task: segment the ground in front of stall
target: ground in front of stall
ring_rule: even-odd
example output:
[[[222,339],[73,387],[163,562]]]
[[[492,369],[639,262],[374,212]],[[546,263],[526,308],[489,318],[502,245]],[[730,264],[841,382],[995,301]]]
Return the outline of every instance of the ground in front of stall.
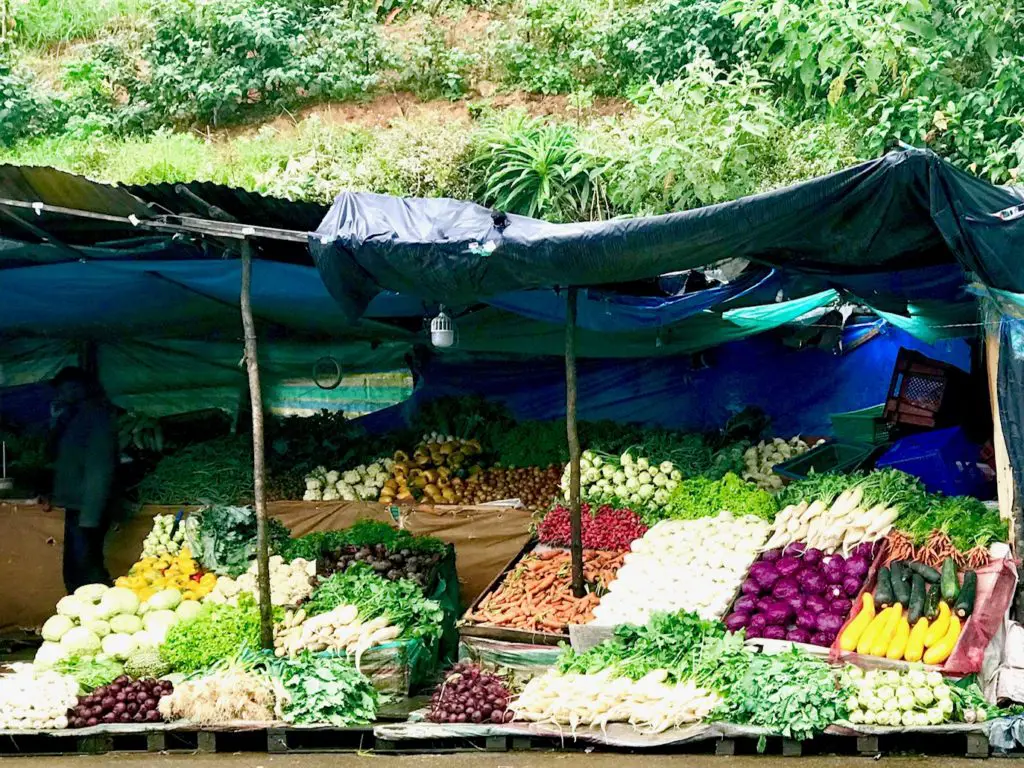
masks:
[[[722,764],[722,758],[704,755],[590,754],[568,754],[553,752],[525,752],[516,754],[455,754],[400,756],[345,754],[310,754],[275,756],[260,754],[187,755],[106,755],[77,757],[74,762],[75,768],[96,768],[108,766],[115,768],[280,768],[312,768],[323,765],[329,761],[333,768],[350,768],[372,764],[373,768],[506,768],[567,768],[584,765],[588,768],[709,768]],[[908,768],[965,768],[978,765],[975,760],[942,758],[915,757],[886,757],[887,764]],[[766,768],[792,759],[776,757],[751,757],[729,757],[728,768]],[[803,768],[842,768],[850,763],[850,757],[812,757],[799,759]],[[17,766],[27,768],[62,768],[68,763],[61,757],[19,758]]]

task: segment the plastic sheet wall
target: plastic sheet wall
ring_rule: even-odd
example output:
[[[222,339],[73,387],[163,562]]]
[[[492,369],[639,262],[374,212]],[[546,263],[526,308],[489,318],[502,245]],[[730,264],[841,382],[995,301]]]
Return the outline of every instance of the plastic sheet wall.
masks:
[[[962,340],[946,340],[930,346],[885,323],[881,334],[841,357],[820,349],[794,350],[766,336],[725,345],[704,355],[708,367],[701,368],[690,358],[579,361],[579,414],[581,419],[647,423],[703,431],[719,429],[733,415],[748,406],[759,406],[771,416],[776,434],[831,434],[830,414],[876,405],[886,398],[896,357],[901,345],[966,369],[971,366],[968,345]],[[412,401],[362,419],[368,429],[381,431],[398,426],[412,411],[416,402],[446,395],[476,394],[505,401],[519,419],[545,419],[564,418],[564,362],[559,359],[532,359],[525,362],[447,362],[439,355],[426,364]]]
[[[342,503],[270,502],[268,512],[283,521],[296,537],[314,531],[340,529],[366,518],[384,520],[403,527],[416,534],[433,535],[455,546],[461,600],[465,606],[477,597],[529,538],[530,514],[525,511],[491,507],[459,507],[428,509],[408,509],[395,521],[382,505],[363,503]],[[0,635],[38,626],[53,613],[56,602],[64,593],[61,572],[63,514],[59,509],[45,512],[36,504],[0,503],[0,582]],[[109,534],[106,549],[108,569],[114,576],[124,574],[140,555],[142,543],[156,514],[175,512],[182,507],[148,506]]]

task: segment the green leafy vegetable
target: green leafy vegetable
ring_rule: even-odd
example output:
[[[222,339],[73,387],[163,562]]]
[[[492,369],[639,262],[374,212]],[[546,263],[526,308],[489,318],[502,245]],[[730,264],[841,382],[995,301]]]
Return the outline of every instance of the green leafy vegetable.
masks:
[[[442,630],[443,611],[437,602],[425,598],[420,587],[406,579],[391,581],[383,578],[365,563],[355,563],[346,570],[334,573],[320,584],[304,607],[308,616],[314,616],[329,611],[342,604],[354,605],[359,611],[359,618],[365,622],[380,617],[386,618],[390,624],[402,628],[402,638],[419,638],[429,641],[438,639]]]
[[[930,496],[924,509],[901,515],[896,524],[898,529],[907,533],[916,545],[924,543],[932,530],[940,530],[949,535],[955,547],[961,551],[966,551],[976,546],[985,546],[994,541],[1008,541],[1008,524],[1000,518],[998,510],[992,509],[973,497],[949,497],[936,494]]]
[[[256,513],[251,507],[214,506],[203,510],[200,515],[200,525],[193,550],[193,554],[205,568],[218,574],[236,577],[247,570],[256,553]],[[272,517],[267,520],[271,552],[278,552],[285,548],[289,541],[289,530],[278,520]]]
[[[125,671],[119,662],[109,658],[85,657],[73,656],[59,660],[54,666],[55,671],[75,678],[83,692],[89,693],[97,688],[110,684]]]
[[[260,622],[258,606],[252,596],[244,593],[238,600],[238,605],[207,603],[203,605],[202,611],[194,620],[179,622],[170,629],[160,650],[161,657],[177,672],[192,673],[234,656],[243,648],[258,648],[260,644]]]
[[[720,480],[712,480],[701,477],[683,481],[673,492],[668,503],[663,510],[662,516],[677,519],[694,519],[718,515],[722,510],[728,510],[736,516],[752,515],[772,522],[779,508],[778,501],[770,493],[744,481],[734,474],[728,473]]]
[[[438,538],[427,536],[415,536],[408,531],[396,528],[384,522],[368,520],[361,520],[345,530],[314,532],[298,538],[289,540],[283,547],[282,555],[289,561],[299,558],[314,560],[326,553],[348,546],[361,547],[382,544],[391,552],[403,549],[424,553],[443,554],[448,546]]]
[[[839,685],[831,667],[824,661],[796,649],[788,652],[771,655],[759,654],[751,657],[749,667],[743,677],[728,689],[726,701],[714,715],[717,719],[735,723],[756,725],[769,729],[772,733],[799,740],[809,739],[837,720],[845,718],[847,714],[845,703],[849,694]],[[758,750],[764,750],[762,740]]]
[[[341,727],[366,724],[375,721],[378,702],[378,694],[368,679],[357,671],[350,661],[344,656],[315,655],[307,653],[295,657],[278,659],[265,653],[264,667],[272,679],[286,722],[301,724],[328,724]]]
[[[721,623],[702,619],[694,613],[681,612],[673,614],[655,613],[646,626],[623,625],[616,629],[613,637],[581,654],[568,649],[559,659],[558,668],[561,673],[594,673],[609,669],[616,675],[638,680],[651,671],[657,669],[666,669],[674,680],[688,679],[693,672],[698,661],[703,641],[708,638],[717,639],[725,636],[725,628]]]

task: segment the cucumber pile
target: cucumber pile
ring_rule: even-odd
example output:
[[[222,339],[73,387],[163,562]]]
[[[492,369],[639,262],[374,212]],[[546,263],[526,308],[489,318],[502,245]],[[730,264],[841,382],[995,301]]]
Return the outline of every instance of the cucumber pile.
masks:
[[[977,590],[977,573],[972,570],[965,571],[961,584],[953,559],[945,559],[940,571],[918,562],[894,561],[879,571],[871,603],[886,618],[863,622],[856,650],[893,659],[942,665],[953,651],[966,621],[973,609]]]

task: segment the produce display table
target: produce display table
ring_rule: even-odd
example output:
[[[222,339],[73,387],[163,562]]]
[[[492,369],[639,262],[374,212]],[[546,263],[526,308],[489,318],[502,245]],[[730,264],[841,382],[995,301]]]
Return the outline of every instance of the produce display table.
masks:
[[[627,724],[613,723],[604,728],[568,728],[530,723],[449,725],[420,722],[379,723],[371,726],[341,728],[327,725],[296,726],[280,722],[237,722],[202,727],[186,722],[143,725],[125,724],[59,731],[0,731],[0,755],[94,753],[129,751],[268,752],[367,751],[407,753],[478,749],[496,751],[561,748],[574,749],[596,746],[655,751],[705,743],[709,751],[724,755],[750,751],[760,737],[774,738],[762,728],[721,723],[700,723],[655,734],[641,734]],[[937,737],[958,742],[959,747],[946,750],[931,744],[930,753],[987,757],[992,723],[890,728],[837,724],[829,727],[818,739],[839,751],[874,755],[904,748],[908,740]],[[796,756],[815,743],[776,738],[770,751]],[[888,741],[895,749],[884,749]]]
[[[35,503],[1,502],[0,511],[0,585],[0,635],[38,627],[53,613],[54,604],[65,594],[61,574],[61,556],[63,541],[63,514],[61,510],[45,511]],[[518,552],[529,538],[530,514],[526,511],[497,506],[403,508],[398,523],[414,534],[434,536],[455,546],[460,592],[464,605],[471,603]],[[269,502],[267,511],[290,528],[295,537],[309,532],[342,529],[363,518],[395,522],[390,513],[380,504],[360,502],[285,502]],[[143,506],[133,517],[115,526],[106,540],[107,567],[113,575],[126,573],[140,553],[143,540],[152,527],[154,515],[177,512],[182,506]]]
[[[373,729],[378,751],[416,751],[416,743],[434,745],[443,740],[484,740],[484,747],[498,748],[498,741],[508,739],[513,749],[540,746],[543,740],[549,749],[553,741],[567,747],[577,744],[606,746],[625,749],[655,750],[706,741],[715,743],[715,753],[728,755],[735,753],[736,742],[772,738],[772,734],[762,728],[724,723],[699,723],[654,734],[641,734],[625,723],[611,723],[604,729],[587,727],[574,729],[534,723],[512,723],[501,725],[410,723],[379,724]],[[825,730],[823,737],[855,740],[846,751],[877,754],[879,750],[879,739],[913,735],[917,739],[923,735],[964,737],[963,748],[958,754],[986,758],[989,754],[988,734],[992,724],[987,722],[978,724],[955,724],[902,728],[859,726],[843,723],[831,726]],[[782,739],[781,750],[784,755],[800,755],[806,742]]]

